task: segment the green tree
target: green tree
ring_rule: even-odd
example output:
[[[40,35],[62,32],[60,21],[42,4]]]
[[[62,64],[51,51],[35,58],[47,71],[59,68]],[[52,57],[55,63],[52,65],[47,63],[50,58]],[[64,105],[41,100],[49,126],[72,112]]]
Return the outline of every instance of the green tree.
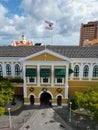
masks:
[[[8,81],[4,80],[0,82],[0,115],[4,113],[5,108],[4,107],[5,104],[9,103],[13,100],[13,96],[15,93],[15,89],[14,88],[8,80],[6,80]]]
[[[94,118],[98,120],[98,87],[92,87],[94,86],[90,87],[86,89],[82,92],[76,92],[74,96],[75,98],[74,97],[75,101],[74,100],[75,103],[73,104],[77,104],[78,108],[84,108],[84,109],[88,111],[86,112],[91,112],[94,116]]]

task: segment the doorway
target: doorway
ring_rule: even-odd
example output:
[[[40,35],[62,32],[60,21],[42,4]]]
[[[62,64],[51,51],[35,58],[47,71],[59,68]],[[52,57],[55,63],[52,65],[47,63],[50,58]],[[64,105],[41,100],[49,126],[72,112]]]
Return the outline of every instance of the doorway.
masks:
[[[34,105],[34,96],[32,95],[30,95],[30,104],[33,105]]]
[[[58,96],[57,99],[57,105],[60,106],[62,105],[62,96]]]
[[[51,107],[52,103],[52,99],[51,95],[47,92],[43,92],[40,97],[40,104],[42,105],[49,106],[50,105]]]

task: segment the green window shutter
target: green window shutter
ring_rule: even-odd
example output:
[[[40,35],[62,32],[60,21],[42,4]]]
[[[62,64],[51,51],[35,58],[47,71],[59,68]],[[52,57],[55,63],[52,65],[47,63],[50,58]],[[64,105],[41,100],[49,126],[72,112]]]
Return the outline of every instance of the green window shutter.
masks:
[[[59,69],[55,69],[55,77],[65,77],[65,69],[60,68],[62,69],[57,68]]]
[[[50,77],[51,71],[50,73],[50,69],[46,68],[41,68],[40,71],[40,77]]]
[[[72,74],[74,72],[70,67],[69,70],[69,74]]]
[[[31,77],[29,76],[35,77],[36,75],[36,68],[26,68],[26,77]]]

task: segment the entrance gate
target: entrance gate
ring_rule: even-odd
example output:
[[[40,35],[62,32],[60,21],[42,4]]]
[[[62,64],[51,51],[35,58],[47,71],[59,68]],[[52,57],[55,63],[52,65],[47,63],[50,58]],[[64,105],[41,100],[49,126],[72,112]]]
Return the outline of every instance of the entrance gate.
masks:
[[[51,95],[47,92],[43,92],[40,97],[40,104],[43,105],[50,105],[51,107],[52,103],[51,100],[52,102],[52,98]]]

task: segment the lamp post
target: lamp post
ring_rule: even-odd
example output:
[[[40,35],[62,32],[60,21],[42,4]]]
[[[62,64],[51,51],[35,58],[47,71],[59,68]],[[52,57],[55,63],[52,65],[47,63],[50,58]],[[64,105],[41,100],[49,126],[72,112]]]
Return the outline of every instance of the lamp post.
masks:
[[[9,116],[9,118],[10,128],[12,128],[12,123],[10,110],[12,109],[10,108],[8,108]]]
[[[72,102],[69,102],[70,107],[69,105],[70,108],[69,109],[69,122],[71,122],[71,108]]]

